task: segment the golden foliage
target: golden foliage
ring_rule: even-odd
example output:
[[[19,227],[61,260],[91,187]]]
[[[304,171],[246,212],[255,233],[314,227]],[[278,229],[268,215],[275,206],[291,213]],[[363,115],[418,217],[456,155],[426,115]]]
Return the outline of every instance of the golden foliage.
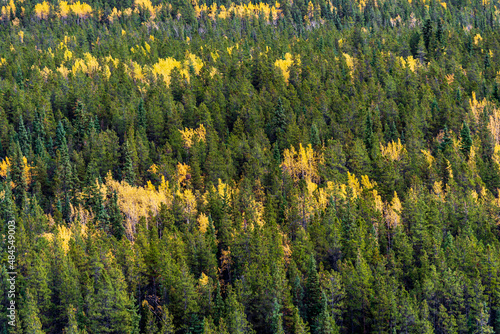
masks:
[[[85,3],[80,3],[80,1],[70,4],[69,5],[67,1],[60,1],[59,6],[60,10],[58,14],[59,17],[66,18],[71,12],[78,16],[80,18],[86,18],[92,15],[92,10],[91,6]]]
[[[183,205],[183,211],[185,215],[185,218],[189,221],[192,216],[196,215],[197,210],[196,209],[196,198],[191,189],[186,189],[182,190],[178,190],[176,194],[177,198],[180,200]]]
[[[492,136],[493,139],[496,145],[500,144],[500,110],[496,108],[493,108],[493,112],[492,113],[489,117],[489,122],[488,127]]]
[[[283,162],[281,165],[284,171],[288,172],[297,182],[301,178],[306,180],[313,181],[318,180],[319,176],[317,170],[317,165],[321,158],[318,154],[314,152],[311,144],[305,147],[301,144],[299,144],[299,151],[297,152],[293,146],[289,149],[285,149],[284,154]]]
[[[198,217],[197,219],[199,231],[204,234],[206,232],[209,225],[209,220],[207,216],[203,213],[201,213]]]
[[[206,286],[209,282],[209,277],[204,273],[202,273],[201,278],[199,280],[199,284],[202,286]]]
[[[35,5],[34,9],[36,16],[40,19],[47,19],[49,15],[50,11],[50,6],[48,2],[46,1],[41,2],[43,3],[39,3]]]
[[[429,168],[430,167],[433,165],[433,164],[435,160],[435,158],[434,158],[429,150],[424,150],[422,149],[421,151],[424,155],[427,163]]]
[[[0,176],[4,177],[4,179],[7,175],[8,170],[10,167],[10,161],[8,157],[7,157],[2,161],[0,163]]]
[[[179,183],[184,184],[190,177],[190,166],[186,164],[182,163],[179,162],[177,165],[177,179]]]
[[[392,161],[400,161],[405,154],[406,154],[406,150],[404,146],[401,142],[399,138],[397,142],[392,141],[387,144],[387,146],[383,146],[380,142],[380,148],[382,156]]]
[[[184,146],[189,149],[196,141],[197,140],[205,141],[206,133],[206,129],[205,129],[203,124],[202,124],[196,129],[185,128],[184,130],[179,130],[180,133],[184,142]]]
[[[123,181],[119,182],[113,179],[110,173],[108,173],[105,184],[109,191],[116,191],[118,199],[118,206],[125,216],[125,225],[126,233],[129,239],[133,239],[133,233],[135,233],[135,227],[141,216],[147,217],[150,211],[155,215],[157,214],[162,203],[170,207],[172,203],[172,196],[169,190],[168,180],[167,182],[162,177],[162,183],[157,190],[150,184],[145,187],[134,187]]]
[[[478,43],[483,40],[483,39],[479,33],[477,34],[473,37],[474,44],[476,45],[480,44]]]
[[[494,154],[492,156],[493,161],[496,163],[499,168],[500,168],[500,145],[497,143],[494,148]],[[1,169],[0,167],[0,171],[1,173]],[[1,164],[0,166],[1,168]]]
[[[291,54],[287,52],[285,55],[284,59],[279,59],[275,61],[275,66],[279,68],[280,69],[287,84],[289,81],[290,72],[290,68],[293,63],[293,59]],[[300,64],[300,55],[297,55],[295,59],[296,59],[298,64]]]
[[[202,60],[194,54],[190,53],[191,52],[186,52],[186,60],[184,61],[185,65],[185,67],[189,68],[192,65],[197,76],[199,73],[204,64]]]
[[[469,105],[471,109],[471,112],[476,122],[480,121],[479,120],[480,115],[482,115],[484,109],[487,103],[486,98],[485,98],[480,102],[477,101],[475,92],[472,92],[472,97],[469,101]]]
[[[389,227],[394,227],[399,225],[401,220],[401,217],[400,217],[402,206],[398,196],[396,192],[394,192],[394,196],[392,200],[390,205],[386,205],[386,209],[384,213],[384,216]]]
[[[168,87],[170,84],[170,77],[171,71],[175,68],[179,69],[180,73],[189,79],[189,74],[187,70],[183,68],[181,62],[173,58],[170,57],[165,59],[158,59],[157,63],[153,65],[152,73],[157,76],[162,76],[165,83]]]
[[[400,61],[402,65],[409,69],[413,72],[415,72],[415,70],[419,65],[420,63],[416,60],[418,59],[414,59],[412,55],[409,55],[405,61],[404,57],[400,57]]]

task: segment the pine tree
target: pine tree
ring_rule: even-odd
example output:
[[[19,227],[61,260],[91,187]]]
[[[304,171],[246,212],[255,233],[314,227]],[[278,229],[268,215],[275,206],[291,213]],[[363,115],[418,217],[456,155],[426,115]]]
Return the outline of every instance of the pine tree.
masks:
[[[310,135],[310,141],[313,146],[313,147],[317,147],[321,142],[320,140],[319,131],[315,123],[311,126]]]
[[[287,124],[285,112],[283,104],[281,98],[278,99],[278,104],[275,110],[272,122],[272,126],[274,133],[274,137],[272,141],[273,142],[277,141],[281,142],[285,133]]]
[[[322,310],[324,303],[322,299],[323,295],[319,280],[319,276],[316,267],[316,261],[313,255],[310,255],[308,274],[306,289],[306,298],[307,320],[311,327],[311,332],[314,334],[319,333],[320,327],[320,319],[319,317],[323,310]]]
[[[220,286],[220,283],[217,279],[217,287],[215,292],[214,303],[215,303],[214,308],[214,322],[218,327],[221,318],[223,318],[225,313],[225,306],[224,301],[222,298]]]
[[[123,237],[125,233],[125,229],[123,225],[124,218],[119,208],[118,203],[118,198],[116,190],[115,190],[112,195],[109,207],[108,206],[109,216],[109,220],[111,227],[111,231],[115,238],[119,240]]]
[[[65,329],[65,333],[70,334],[80,334],[83,332],[78,329],[78,324],[76,318],[75,310],[73,306],[71,304],[68,310],[68,325]]]
[[[175,333],[175,329],[173,323],[173,318],[170,314],[167,308],[164,305],[161,321],[161,329],[160,333],[163,334],[173,334]]]
[[[123,178],[128,184],[132,185],[136,184],[135,183],[136,177],[135,170],[132,157],[131,146],[129,140],[125,141],[124,156]]]
[[[18,138],[21,149],[22,152],[24,156],[29,156],[29,154],[31,147],[29,135],[24,123],[22,116],[20,116],[19,123],[18,134]]]
[[[26,294],[26,299],[25,312],[26,314],[23,321],[25,328],[25,333],[34,334],[45,334],[42,330],[42,326],[41,322],[39,318],[39,311],[35,300],[29,290],[28,290]]]
[[[466,156],[467,159],[469,159],[471,147],[472,147],[472,139],[470,134],[470,130],[466,122],[464,122],[460,133],[461,137],[461,149],[462,153]]]
[[[364,141],[367,150],[370,154],[373,147],[374,142],[373,129],[373,125],[371,115],[371,113],[368,113],[366,119],[365,124],[365,128]]]
[[[430,18],[429,18],[427,19],[426,19],[425,23],[422,29],[422,33],[426,50],[428,51],[426,52],[430,52],[429,49],[431,42],[431,40],[433,33],[432,23]]]
[[[56,128],[55,147],[55,149],[60,149],[65,146],[67,145],[66,138],[66,132],[63,125],[61,121],[59,121]]]
[[[19,144],[14,144],[15,155],[14,155],[10,173],[12,181],[14,184],[13,193],[16,203],[19,208],[24,209],[27,203],[27,193],[28,185],[25,173],[26,166],[22,152]]]
[[[137,112],[137,122],[139,130],[140,131],[145,131],[147,126],[146,113],[144,105],[144,100],[141,98],[138,105]]]
[[[446,150],[451,144],[451,139],[449,136],[448,129],[446,125],[443,131],[444,131],[444,136],[442,141],[439,147],[439,148],[442,152],[446,151]]]

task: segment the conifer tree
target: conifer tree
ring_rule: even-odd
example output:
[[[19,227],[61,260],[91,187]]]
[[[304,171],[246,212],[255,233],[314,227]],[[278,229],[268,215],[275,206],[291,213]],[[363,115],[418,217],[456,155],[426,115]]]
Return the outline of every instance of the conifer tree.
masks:
[[[111,227],[112,234],[114,235],[116,239],[120,240],[124,236],[125,230],[123,223],[123,216],[119,208],[118,203],[118,198],[116,190],[115,190],[112,195],[108,209],[109,213],[109,219]]]
[[[316,267],[316,261],[313,255],[310,255],[307,283],[306,288],[306,292],[305,294],[306,298],[307,320],[311,327],[312,334],[319,333],[320,327],[320,317],[324,303],[322,299],[323,295],[319,280],[319,276]]]
[[[45,334],[42,330],[42,326],[41,322],[39,318],[39,311],[35,300],[29,290],[28,290],[26,294],[25,316],[23,320],[24,325],[26,333],[35,334]]]
[[[24,123],[22,116],[20,116],[19,121],[18,137],[21,150],[24,156],[29,156],[30,149],[31,147],[29,135]]]
[[[61,121],[59,121],[56,128],[55,147],[56,149],[60,149],[65,146],[67,145],[66,136],[66,132],[63,125]]]
[[[320,140],[319,131],[315,123],[311,126],[310,135],[310,141],[313,146],[313,147],[317,147],[321,142]]]
[[[125,143],[124,152],[124,160],[123,175],[123,179],[128,183],[132,185],[136,184],[135,183],[136,177],[135,170],[133,162],[131,148],[128,139]]]
[[[144,100],[141,98],[138,105],[137,112],[137,122],[139,130],[140,131],[145,131],[147,126],[146,115],[146,113],[144,105]]]
[[[366,119],[365,123],[365,127],[364,140],[367,151],[370,153],[373,147],[374,142],[373,129],[373,125],[371,115],[372,114],[368,113]]]
[[[71,304],[68,310],[68,325],[65,329],[65,333],[70,334],[79,334],[83,333],[78,329],[78,324],[76,318],[75,310],[73,306]]]
[[[470,130],[466,122],[464,122],[460,133],[461,137],[461,149],[462,153],[466,156],[467,159],[469,159],[471,147],[472,147],[472,139],[470,134]]]

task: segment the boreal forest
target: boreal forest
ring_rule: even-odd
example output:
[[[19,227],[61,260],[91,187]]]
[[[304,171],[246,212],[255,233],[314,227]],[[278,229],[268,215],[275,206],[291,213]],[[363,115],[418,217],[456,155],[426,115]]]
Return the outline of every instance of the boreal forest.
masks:
[[[285,0],[279,3],[220,0],[94,0],[77,1],[2,0],[0,10],[0,333],[130,334],[247,334],[422,333],[427,334],[500,333],[500,2],[494,0]]]

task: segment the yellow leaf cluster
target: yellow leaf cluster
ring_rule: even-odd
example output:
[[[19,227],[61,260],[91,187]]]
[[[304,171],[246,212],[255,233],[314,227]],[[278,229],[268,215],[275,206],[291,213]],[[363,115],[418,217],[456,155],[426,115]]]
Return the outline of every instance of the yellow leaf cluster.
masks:
[[[397,142],[392,141],[387,144],[387,146],[380,144],[380,148],[382,156],[392,161],[397,161],[401,160],[404,155],[406,154],[406,150],[404,146],[401,142],[399,138]]]
[[[196,214],[196,198],[191,189],[184,189],[182,190],[178,190],[176,194],[176,195],[183,205],[183,211],[185,215],[185,218],[189,220],[190,218]]]
[[[394,196],[392,202],[391,200],[391,204],[386,206],[386,209],[384,213],[384,216],[389,227],[394,227],[399,225],[401,220],[401,215],[400,217],[402,207],[401,203],[396,192],[394,192]]]
[[[492,156],[493,161],[496,163],[499,168],[500,168],[500,145],[498,144],[496,144],[494,148],[494,154]],[[2,171],[1,164],[0,165],[0,175],[2,175],[1,172]]]
[[[184,130],[179,130],[180,133],[184,142],[184,146],[189,149],[198,140],[205,141],[206,133],[206,129],[205,129],[203,124],[202,124],[196,129],[185,128]]]
[[[421,152],[425,155],[424,156],[428,165],[428,167],[431,167],[435,160],[435,158],[434,158],[429,150],[423,150],[422,148]]]
[[[0,58],[0,66],[3,66],[7,64],[7,62],[5,58]]]
[[[415,72],[415,70],[419,65],[419,63],[416,58],[415,60],[412,55],[411,55],[406,58],[402,57],[399,58],[402,65],[409,69],[413,72]]]
[[[105,183],[108,190],[117,192],[119,210],[125,214],[125,227],[127,235],[132,241],[133,235],[136,231],[135,227],[141,216],[147,217],[150,211],[155,215],[157,214],[162,203],[170,207],[172,203],[172,196],[169,190],[168,180],[167,182],[162,177],[162,184],[156,189],[151,185],[144,187],[134,187],[123,181],[119,182],[113,179],[110,173],[108,173]]]
[[[353,57],[346,53],[343,53],[343,55],[346,61],[346,63],[350,70],[350,74],[352,78],[354,71],[354,67],[355,61],[354,57]]]
[[[80,3],[80,1],[70,4],[69,5],[67,1],[60,1],[59,6],[60,10],[58,14],[59,17],[66,18],[71,12],[78,16],[80,18],[86,18],[92,15],[92,10],[91,6],[85,3]]]
[[[156,6],[153,6],[150,0],[135,0],[134,3],[135,6],[137,10],[137,8],[141,8],[150,12],[151,18],[151,19],[155,19],[158,12],[162,9],[162,5],[161,4],[155,7]]]
[[[46,1],[41,2],[43,3],[39,3],[35,5],[34,9],[36,16],[40,19],[47,19],[49,15],[50,11],[50,6],[48,2]]]
[[[51,70],[46,67],[43,68],[45,69],[40,70],[40,73],[43,78],[45,82],[47,82],[49,77],[52,72]]]
[[[447,7],[447,3],[445,2],[440,2],[441,5],[446,11]]]
[[[57,70],[61,75],[67,79],[68,77],[68,73],[71,71],[63,65],[61,63],[61,65]]]
[[[492,113],[489,117],[489,122],[488,127],[492,136],[493,139],[496,145],[500,144],[500,110],[496,108],[493,108],[493,112]]]
[[[0,163],[0,176],[5,178],[7,175],[8,170],[10,167],[10,161],[8,157],[7,157],[2,161]]]
[[[279,68],[281,70],[286,83],[288,83],[290,74],[289,70],[290,68],[293,63],[293,59],[291,54],[287,52],[285,55],[284,59],[279,59],[275,61],[275,66]],[[300,56],[298,55],[296,56],[297,62],[299,65],[300,63]]]
[[[200,17],[202,13],[206,13],[210,19],[215,20],[216,16],[220,19],[225,19],[232,16],[240,18],[248,18],[252,17],[257,18],[261,15],[265,17],[269,24],[269,16],[275,24],[281,12],[280,4],[276,2],[274,6],[267,3],[253,3],[249,2],[248,4],[243,3],[236,6],[233,2],[228,9],[223,4],[219,8],[215,2],[209,7],[205,4],[199,5],[197,2],[194,6],[195,13],[198,18]]]
[[[471,109],[471,112],[477,123],[479,120],[480,115],[482,115],[484,109],[487,103],[486,98],[484,98],[481,102],[477,101],[475,92],[472,92],[472,97],[469,101],[469,105]]]
[[[170,84],[170,77],[171,71],[175,68],[179,69],[181,74],[185,76],[189,81],[189,74],[187,70],[183,68],[181,62],[173,58],[170,57],[165,59],[159,59],[157,63],[153,65],[152,71],[157,77],[162,76],[165,83],[168,87]]]
[[[187,52],[186,55],[186,60],[184,61],[185,65],[185,67],[189,68],[192,65],[197,76],[199,73],[204,64],[202,60],[194,54]]]
[[[473,39],[474,44],[476,45],[480,44],[478,43],[483,40],[483,39],[479,33],[475,35]]]
[[[359,197],[361,195],[362,189],[360,185],[359,181],[355,175],[356,174],[351,174],[348,170],[347,174],[348,178],[348,186],[351,188],[352,192],[352,197],[355,198]]]
[[[1,7],[1,11],[2,17],[3,20],[7,20],[10,16],[11,13],[15,13],[16,11],[16,7],[13,0],[10,0],[7,5]],[[8,1],[3,1],[6,2]]]
[[[288,172],[297,182],[300,178],[311,181],[320,179],[317,170],[317,165],[321,158],[318,154],[314,152],[311,144],[305,147],[301,144],[299,144],[299,148],[298,153],[293,146],[289,149],[285,149],[284,154],[283,162],[281,165],[284,171]]]
[[[197,219],[199,231],[204,234],[206,232],[209,225],[209,220],[207,216],[203,213],[201,213],[198,217]]]
[[[72,68],[72,73],[75,74],[79,71],[89,75],[93,75],[101,70],[101,67],[97,59],[88,52],[84,54],[84,59],[76,59],[74,64]]]
[[[202,286],[207,286],[209,282],[209,277],[203,273],[202,272],[201,278],[199,280],[199,284]]]
[[[177,178],[179,183],[184,184],[188,178],[187,178],[190,173],[190,166],[186,164],[182,163],[179,162],[177,165]]]

